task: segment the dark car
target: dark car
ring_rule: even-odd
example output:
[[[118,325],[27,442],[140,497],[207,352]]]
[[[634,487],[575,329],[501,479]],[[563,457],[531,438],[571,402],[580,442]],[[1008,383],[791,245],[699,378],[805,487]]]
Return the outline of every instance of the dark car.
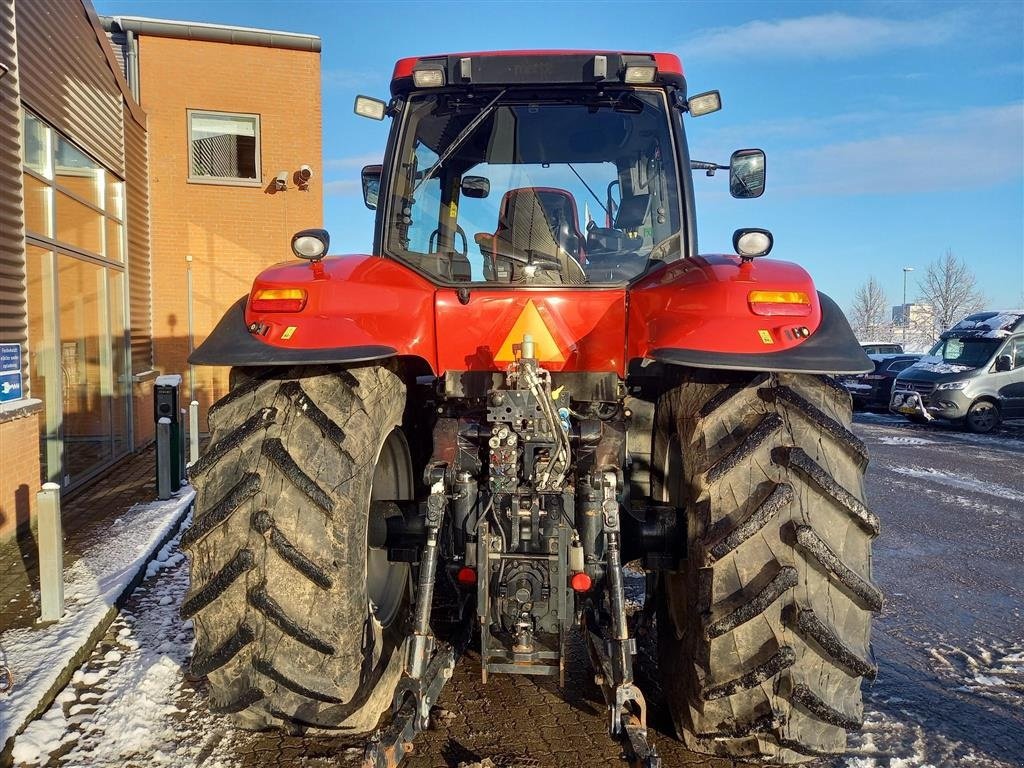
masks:
[[[862,342],[861,346],[865,353],[870,356],[874,355],[891,354],[900,354],[904,352],[903,344],[886,342]]]
[[[862,410],[888,410],[893,383],[899,373],[912,365],[923,356],[919,354],[899,353],[890,354],[869,354],[868,357],[874,362],[875,368],[871,373],[839,377],[839,383],[844,386],[851,395],[855,409]]]

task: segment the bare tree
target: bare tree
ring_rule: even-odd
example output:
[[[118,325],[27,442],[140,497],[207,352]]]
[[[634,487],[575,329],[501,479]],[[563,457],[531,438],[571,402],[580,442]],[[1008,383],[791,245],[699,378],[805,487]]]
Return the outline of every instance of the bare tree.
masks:
[[[888,302],[884,289],[875,277],[871,275],[855,292],[850,314],[851,324],[856,335],[862,340],[885,341],[891,334],[891,324],[887,321],[887,317],[889,309]]]
[[[947,250],[944,256],[930,263],[918,284],[921,303],[930,304],[934,338],[967,315],[984,308],[985,298],[978,288],[975,276],[964,260],[956,257],[951,250]]]

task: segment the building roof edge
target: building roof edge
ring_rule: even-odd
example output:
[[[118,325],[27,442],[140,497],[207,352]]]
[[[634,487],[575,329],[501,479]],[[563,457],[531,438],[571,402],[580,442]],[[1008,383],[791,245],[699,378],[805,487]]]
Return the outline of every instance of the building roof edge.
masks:
[[[143,36],[165,37],[197,41],[247,45],[305,51],[319,53],[321,49],[321,40],[319,36],[299,33],[196,22],[129,16],[101,16],[100,21],[104,30],[128,32]]]

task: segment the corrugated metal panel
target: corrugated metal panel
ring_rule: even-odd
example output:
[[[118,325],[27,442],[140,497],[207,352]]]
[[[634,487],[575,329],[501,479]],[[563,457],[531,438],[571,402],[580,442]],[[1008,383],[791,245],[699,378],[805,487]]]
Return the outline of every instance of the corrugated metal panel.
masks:
[[[34,110],[109,168],[119,174],[124,174],[122,93],[109,61],[85,8],[79,0],[64,0],[60,2],[39,2],[35,0],[18,0],[17,5],[17,31],[22,100]]]
[[[123,32],[118,32],[108,31],[106,34],[114,52],[116,58],[120,66],[122,74],[128,79],[128,74],[126,66],[126,56],[127,34]]]
[[[20,126],[15,24],[13,0],[0,0],[0,62],[10,70],[0,80],[0,188],[3,192],[0,196],[0,341],[25,343],[27,338],[26,286],[23,201],[20,142]]]
[[[146,128],[136,122],[126,105],[124,111],[126,170],[126,196],[127,256],[129,286],[131,352],[133,374],[151,370],[153,364],[151,267],[148,167],[148,141]]]

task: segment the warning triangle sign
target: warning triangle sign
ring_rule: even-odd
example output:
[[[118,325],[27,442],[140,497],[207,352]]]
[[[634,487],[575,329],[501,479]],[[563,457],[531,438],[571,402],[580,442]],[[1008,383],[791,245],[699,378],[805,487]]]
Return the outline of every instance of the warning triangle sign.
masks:
[[[496,362],[508,363],[514,361],[513,345],[522,343],[525,334],[530,334],[534,342],[536,358],[542,362],[564,362],[565,358],[547,326],[541,317],[532,299],[529,299],[494,358]]]

